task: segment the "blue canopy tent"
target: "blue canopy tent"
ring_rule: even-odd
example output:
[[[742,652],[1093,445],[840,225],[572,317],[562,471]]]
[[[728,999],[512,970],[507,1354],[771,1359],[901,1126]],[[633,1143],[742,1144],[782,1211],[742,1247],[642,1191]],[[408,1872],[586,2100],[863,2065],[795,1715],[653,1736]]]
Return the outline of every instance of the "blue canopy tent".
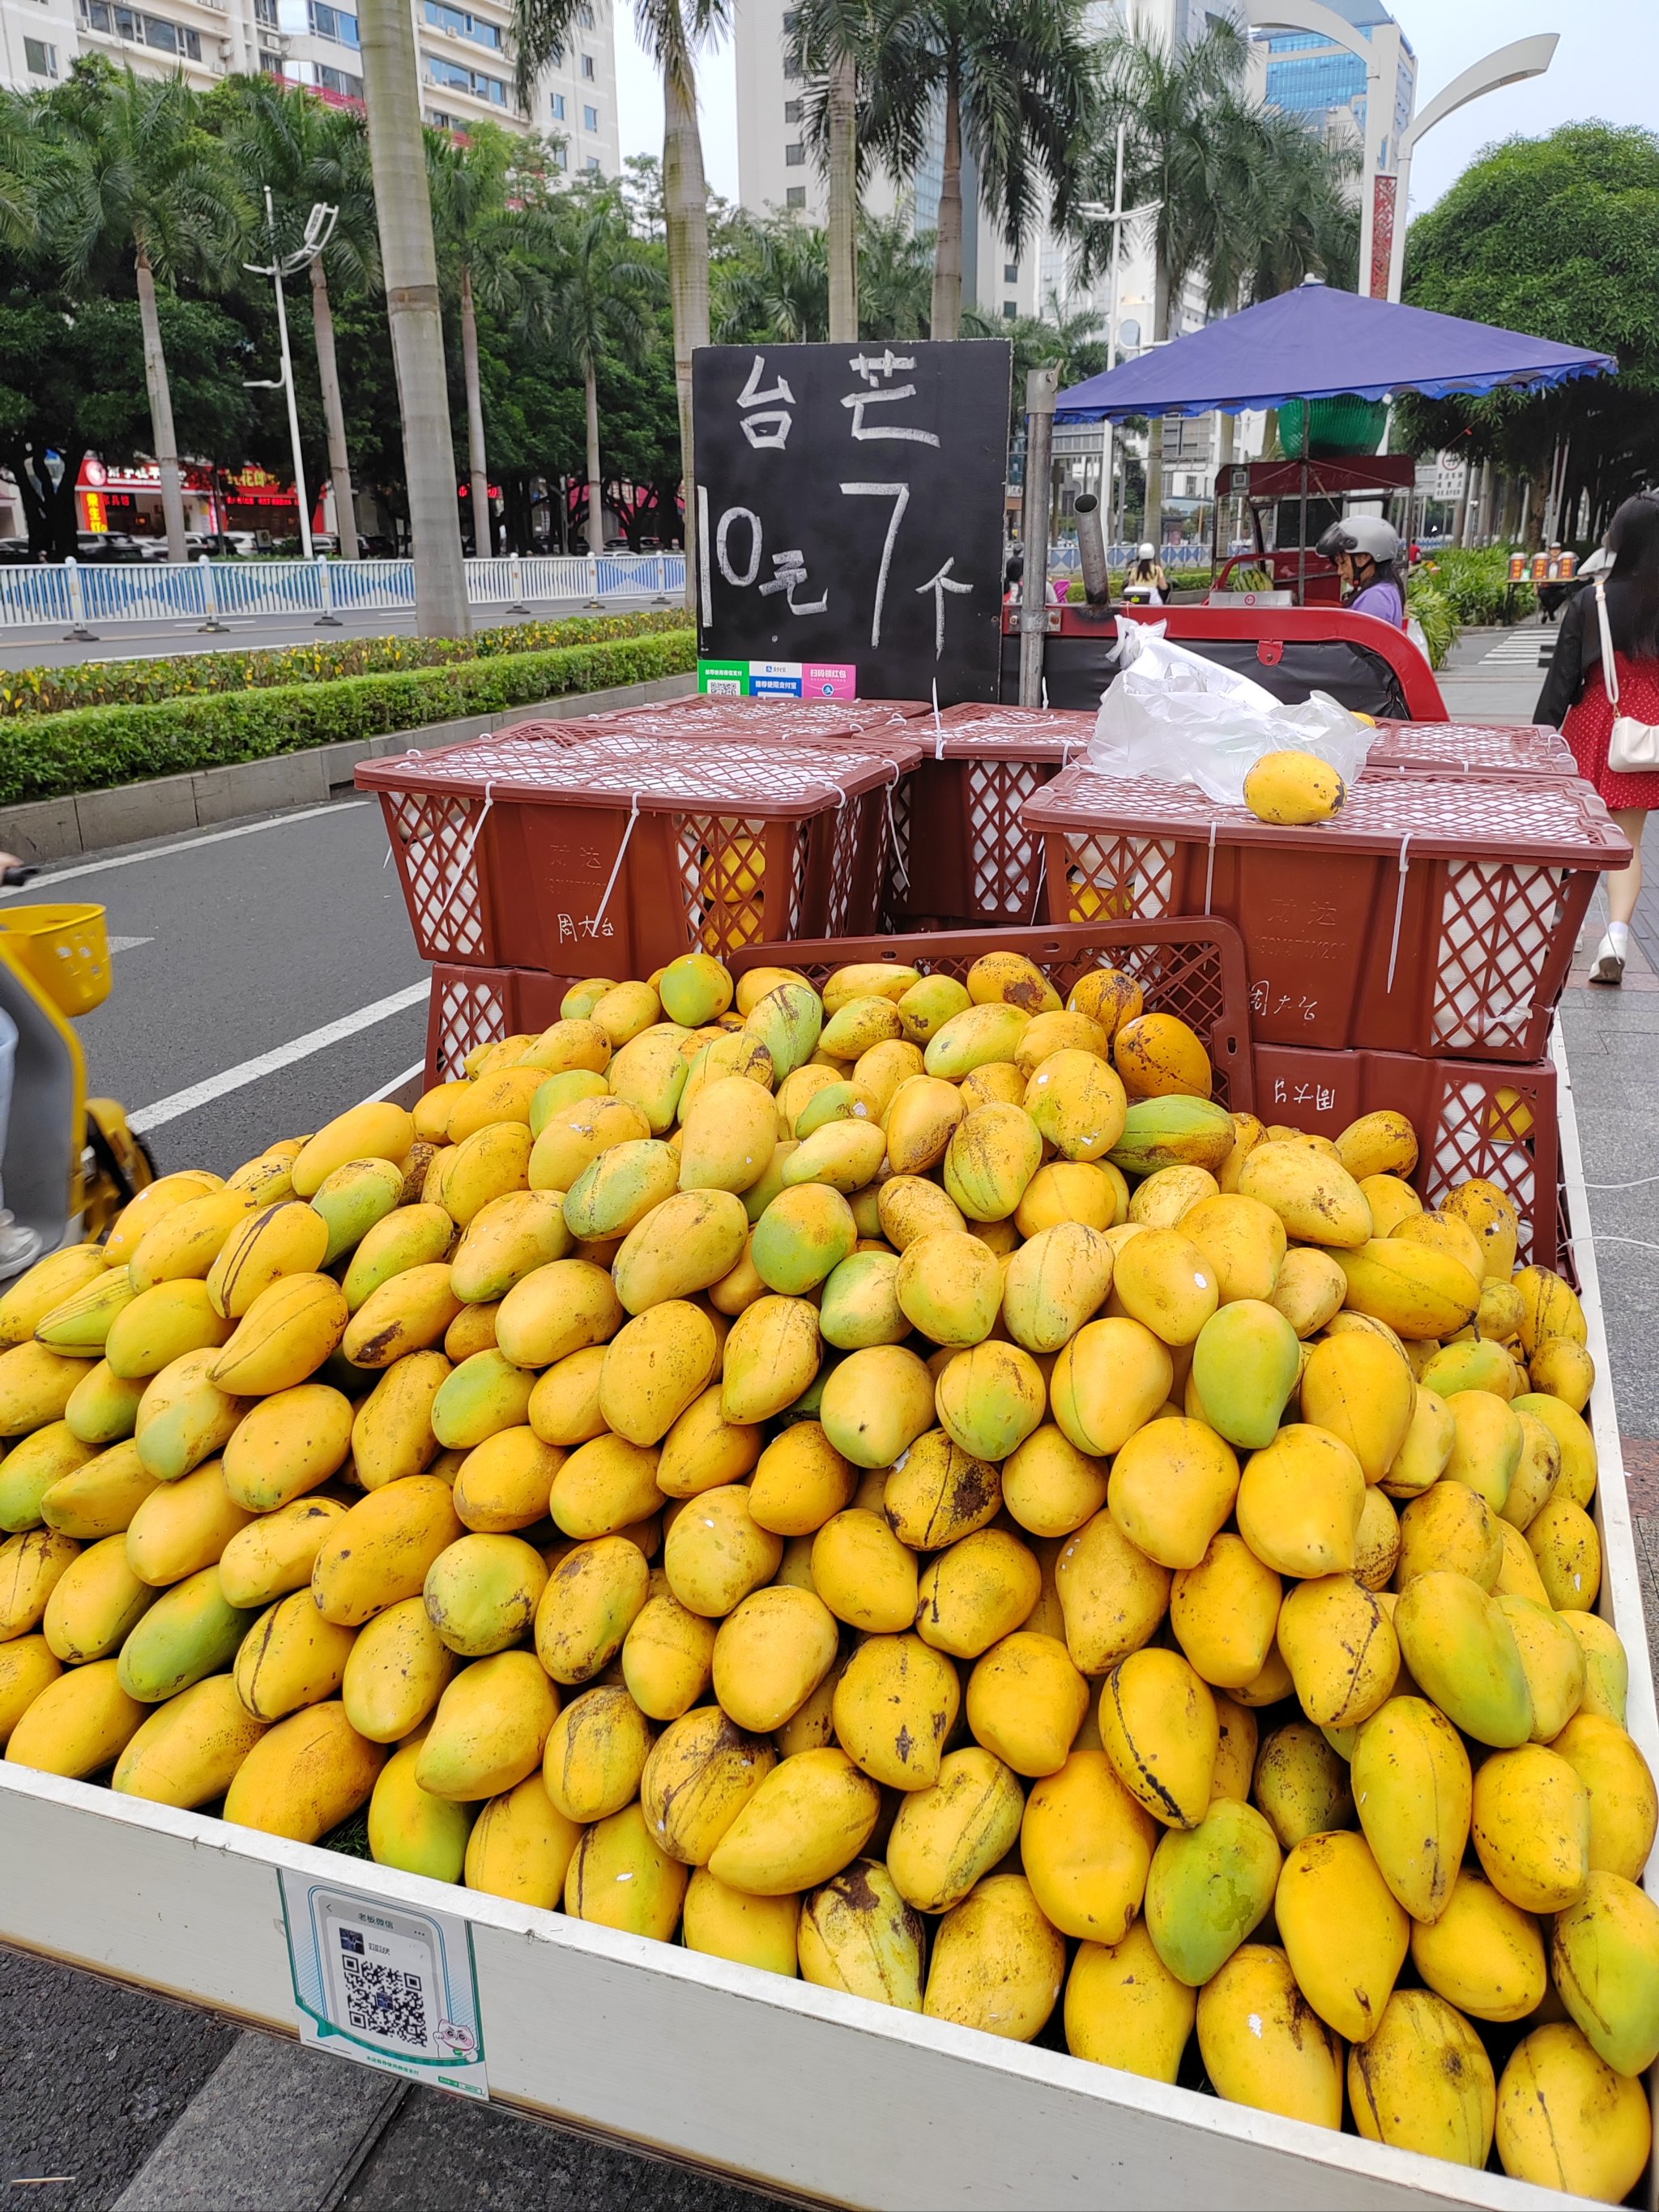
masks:
[[[1055,422],[1075,424],[1142,416],[1188,416],[1276,408],[1289,401],[1352,395],[1380,400],[1409,390],[1433,398],[1509,387],[1542,390],[1584,376],[1618,373],[1618,362],[1610,356],[1309,283],[1142,355],[1058,394]]]
[[[1156,349],[1056,395],[1056,423],[1083,424],[1134,416],[1190,416],[1284,407],[1288,402],[1354,397],[1380,402],[1407,390],[1434,398],[1504,389],[1542,390],[1582,377],[1618,373],[1618,362],[1611,356],[1328,287],[1311,279],[1303,285]],[[1327,489],[1360,492],[1352,476],[1303,459],[1297,469],[1301,517],[1294,586],[1300,603],[1308,589],[1308,501]],[[1379,478],[1391,474],[1387,462],[1372,465]],[[1218,558],[1219,501],[1212,521]]]

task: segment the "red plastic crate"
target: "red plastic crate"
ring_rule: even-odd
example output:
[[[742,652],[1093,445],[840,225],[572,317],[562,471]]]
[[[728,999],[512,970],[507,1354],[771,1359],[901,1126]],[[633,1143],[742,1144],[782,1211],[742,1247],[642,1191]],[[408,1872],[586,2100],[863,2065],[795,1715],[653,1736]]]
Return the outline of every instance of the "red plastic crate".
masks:
[[[1019,951],[1045,973],[1063,998],[1084,974],[1105,965],[1121,969],[1139,981],[1148,1009],[1176,1014],[1195,1030],[1206,1046],[1214,1073],[1215,1098],[1236,1110],[1250,1110],[1254,1088],[1243,946],[1237,930],[1220,918],[1173,916],[1156,921],[1104,921],[1074,927],[973,929],[901,936],[826,939],[750,947],[732,955],[727,963],[735,975],[758,965],[782,965],[799,969],[817,986],[836,968],[856,963],[882,962],[963,978],[975,961],[994,951]]]
[[[1555,1267],[1561,1259],[1557,1073],[1552,1062],[1495,1064],[1359,1050],[1332,1051],[1264,1045],[1255,1048],[1255,1111],[1262,1120],[1333,1137],[1360,1115],[1387,1108],[1405,1112],[1418,1133],[1421,1156],[1411,1180],[1428,1207],[1439,1205],[1454,1184],[1473,1176],[1488,1179],[1504,1190],[1516,1206],[1522,1228],[1518,1256]]]
[[[1552,781],[1575,780],[1578,772],[1570,748],[1556,729],[1542,724],[1506,726],[1381,720],[1363,773],[1365,781],[1405,774],[1448,777],[1459,775],[1543,777]]]
[[[685,720],[716,721],[746,739],[763,731],[778,731],[798,741],[842,737],[864,730],[885,729],[932,714],[929,702],[913,700],[809,700],[773,696],[748,700],[717,695],[693,695],[684,699],[647,706],[619,708],[586,720],[588,728],[625,728],[639,735],[682,734]]]
[[[1243,808],[1217,805],[1193,787],[1109,777],[1073,765],[1025,805],[1025,825],[1046,837],[1049,913],[1057,921],[1218,913],[1236,924],[1245,940],[1254,1035],[1258,1042],[1532,1061],[1543,1056],[1551,1018],[1598,873],[1627,865],[1630,847],[1595,793],[1584,783],[1408,776],[1358,784],[1336,820],[1309,829],[1266,825]]]
[[[915,928],[926,921],[949,927],[1029,925],[1041,919],[1045,903],[1041,841],[1022,827],[1022,807],[1089,744],[1097,718],[1084,711],[967,704],[914,726],[927,750],[905,792],[896,798],[899,850],[907,857],[908,882],[890,884],[887,905],[896,926]]]
[[[724,955],[745,943],[875,925],[890,841],[891,793],[902,771],[898,761],[869,751],[659,739],[615,731],[556,744],[514,733],[361,765],[358,787],[379,792],[418,945],[428,960],[561,973],[590,965],[620,975],[647,974],[690,949]]]
[[[577,978],[519,969],[440,965],[433,969],[428,1014],[424,1081],[427,1088],[462,1077],[466,1056],[479,1046],[516,1033],[538,1034],[560,1018],[560,1005]]]

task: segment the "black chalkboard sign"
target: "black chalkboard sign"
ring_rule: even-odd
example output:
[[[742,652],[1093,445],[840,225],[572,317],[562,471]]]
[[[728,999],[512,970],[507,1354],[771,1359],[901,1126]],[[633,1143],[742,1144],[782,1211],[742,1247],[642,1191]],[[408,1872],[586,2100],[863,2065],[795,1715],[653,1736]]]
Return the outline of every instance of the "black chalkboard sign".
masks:
[[[941,704],[997,697],[1012,346],[1002,341],[878,342],[702,348],[693,356],[701,685],[708,691],[927,698],[936,681]]]

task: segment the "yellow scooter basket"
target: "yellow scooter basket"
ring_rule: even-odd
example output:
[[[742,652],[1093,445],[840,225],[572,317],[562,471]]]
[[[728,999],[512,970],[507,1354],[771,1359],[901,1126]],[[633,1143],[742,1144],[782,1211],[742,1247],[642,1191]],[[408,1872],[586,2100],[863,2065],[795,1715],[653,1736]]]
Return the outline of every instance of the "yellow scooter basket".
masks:
[[[106,1000],[112,987],[112,972],[104,907],[97,904],[67,905],[0,906],[0,933],[5,939],[4,954],[23,968],[66,1017],[74,1018],[89,1012]]]

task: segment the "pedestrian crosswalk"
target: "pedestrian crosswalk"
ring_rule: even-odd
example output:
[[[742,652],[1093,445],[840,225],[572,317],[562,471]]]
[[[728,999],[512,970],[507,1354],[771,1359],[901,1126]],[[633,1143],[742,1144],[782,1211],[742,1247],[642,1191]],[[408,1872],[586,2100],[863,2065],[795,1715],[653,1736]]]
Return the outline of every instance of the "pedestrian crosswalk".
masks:
[[[1480,665],[1484,668],[1527,667],[1547,665],[1553,654],[1556,633],[1555,629],[1528,625],[1506,634],[1486,652]]]

